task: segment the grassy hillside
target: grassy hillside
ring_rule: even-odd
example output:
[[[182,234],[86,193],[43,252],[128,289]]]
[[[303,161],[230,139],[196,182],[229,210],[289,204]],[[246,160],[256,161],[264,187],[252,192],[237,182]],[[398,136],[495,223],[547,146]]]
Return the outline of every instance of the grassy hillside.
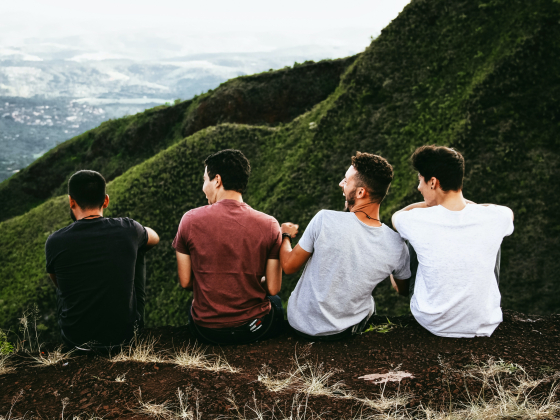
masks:
[[[0,221],[22,214],[48,199],[65,193],[67,178],[75,171],[81,169],[92,169],[103,173],[107,180],[111,180],[178,141],[204,128],[222,123],[236,123],[273,126],[288,122],[328,97],[340,83],[340,76],[356,57],[334,60],[325,60],[317,63],[308,62],[276,71],[236,78],[224,83],[214,90],[190,100],[171,106],[160,106],[135,115],[105,122],[99,126],[56,147],[29,166],[0,184]]]
[[[339,86],[328,98],[288,124],[270,127],[225,124],[201,130],[114,179],[109,188],[112,200],[109,215],[127,215],[159,231],[162,243],[148,255],[148,325],[179,324],[186,320],[183,303],[189,295],[178,288],[173,249],[169,246],[183,212],[205,203],[201,188],[202,161],[208,154],[226,147],[240,148],[249,158],[254,169],[245,200],[256,209],[272,214],[281,222],[291,220],[304,226],[320,208],[340,209],[343,203],[338,184],[356,150],[382,154],[394,165],[396,177],[380,217],[387,223],[395,209],[422,198],[415,189],[417,180],[407,160],[416,146],[427,143],[451,145],[464,152],[467,162],[466,196],[475,201],[510,205],[516,215],[514,235],[504,241],[501,284],[503,307],[529,313],[560,313],[560,283],[555,279],[560,270],[558,182],[560,139],[560,4],[551,0],[528,2],[514,0],[474,1],[417,0],[412,2],[346,71]],[[39,302],[43,314],[53,314],[53,292],[44,275],[43,245],[49,233],[69,223],[64,197],[52,199],[25,214],[0,224],[0,325],[9,326],[28,303]],[[406,312],[407,299],[397,298],[384,284],[375,292],[381,315]],[[287,298],[298,276],[286,276],[282,294]]]

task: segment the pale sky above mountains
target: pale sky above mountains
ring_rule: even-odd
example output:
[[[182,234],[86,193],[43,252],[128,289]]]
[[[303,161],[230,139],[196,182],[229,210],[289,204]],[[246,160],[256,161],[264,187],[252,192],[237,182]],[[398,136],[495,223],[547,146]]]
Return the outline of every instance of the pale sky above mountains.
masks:
[[[259,0],[207,0],[203,1],[155,0],[98,0],[94,2],[78,2],[74,0],[20,0],[4,4],[0,17],[0,50],[20,50],[32,58],[35,51],[75,48],[75,55],[67,54],[64,59],[100,59],[107,58],[160,59],[201,53],[262,52],[284,49],[313,47],[323,49],[325,58],[339,57],[362,51],[371,41],[370,37],[375,36],[397,16],[410,0],[351,0],[344,2],[337,0],[286,0],[274,2]]]

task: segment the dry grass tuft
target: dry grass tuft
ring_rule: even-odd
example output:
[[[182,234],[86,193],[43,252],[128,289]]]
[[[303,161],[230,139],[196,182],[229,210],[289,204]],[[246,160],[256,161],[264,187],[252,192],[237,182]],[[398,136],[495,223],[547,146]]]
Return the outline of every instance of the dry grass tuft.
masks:
[[[135,344],[122,348],[120,352],[115,356],[110,358],[110,362],[124,362],[131,361],[145,363],[162,363],[167,361],[160,352],[154,350],[157,340],[151,336],[143,340],[135,340]]]
[[[172,413],[167,402],[160,404],[155,404],[151,402],[143,402],[141,390],[139,387],[137,398],[138,398],[139,408],[132,410],[136,413],[156,418],[157,419],[164,419],[169,418]]]
[[[40,352],[38,356],[31,356],[35,363],[34,364],[35,366],[44,367],[55,365],[63,361],[68,360],[71,358],[72,351],[65,353],[62,352],[62,345],[52,352],[47,351],[45,352]]]
[[[304,350],[303,356],[299,356],[295,354],[292,367],[290,371],[273,375],[270,369],[267,365],[263,365],[258,375],[258,381],[262,382],[270,392],[278,392],[294,388],[297,392],[309,395],[350,398],[351,394],[347,391],[343,389],[343,383],[339,381],[329,386],[329,379],[337,372],[333,370],[326,371],[322,363],[316,363],[306,362],[302,359],[308,358],[308,348]]]
[[[215,372],[223,372],[223,371],[231,373],[236,373],[241,370],[232,366],[231,366],[224,356],[216,355],[212,356],[212,360],[204,369]]]
[[[262,383],[269,391],[274,392],[278,392],[283,391],[292,387],[298,382],[298,371],[296,370],[286,373],[281,373],[276,375],[272,374],[272,372],[269,366],[264,364],[258,374],[258,381]]]
[[[180,367],[187,368],[195,368],[217,372],[226,371],[232,373],[238,372],[239,370],[229,364],[224,356],[216,355],[210,355],[206,354],[207,347],[204,347],[196,345],[189,345],[174,354],[170,361]]]
[[[305,394],[317,396],[339,397],[350,398],[352,395],[347,391],[343,389],[343,382],[337,382],[331,385],[328,384],[330,379],[336,372],[335,370],[326,371],[322,363],[307,363],[302,365],[298,365],[299,379],[297,387],[298,391]]]
[[[1,375],[14,371],[15,369],[14,365],[12,364],[10,360],[9,360],[12,354],[0,354],[0,375]]]
[[[230,396],[227,400],[232,406],[231,410],[234,414],[225,418],[240,420],[321,420],[321,415],[314,412],[307,407],[308,401],[308,395],[297,394],[293,397],[291,406],[289,411],[284,412],[279,406],[277,401],[271,408],[258,403],[254,393],[253,396],[253,404],[251,405],[248,403],[241,409],[236,402],[234,395],[230,392]]]
[[[365,398],[363,399],[357,399],[364,404],[364,406],[373,409],[377,411],[382,412],[392,411],[397,412],[401,407],[405,407],[410,399],[410,396],[406,394],[398,394],[394,396],[388,397],[382,394],[378,398],[374,399]]]
[[[115,382],[122,383],[126,382],[126,373],[125,373],[121,375],[119,375],[115,378]]]
[[[171,420],[200,420],[201,414],[199,410],[198,396],[196,393],[194,407],[188,403],[190,388],[186,388],[184,391],[178,388],[176,393],[178,404],[170,404],[167,401],[161,404],[156,404],[149,402],[143,402],[140,388],[138,392],[139,409],[132,410],[137,413],[158,419]]]
[[[206,349],[201,346],[194,345],[192,346],[189,344],[174,354],[170,361],[180,367],[187,368],[197,368],[201,369],[207,366],[209,362],[206,353]]]

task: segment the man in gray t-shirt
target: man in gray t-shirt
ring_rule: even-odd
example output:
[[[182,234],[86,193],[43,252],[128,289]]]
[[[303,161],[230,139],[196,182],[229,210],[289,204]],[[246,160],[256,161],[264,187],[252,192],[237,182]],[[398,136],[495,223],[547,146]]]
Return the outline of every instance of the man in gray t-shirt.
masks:
[[[340,185],[346,198],[346,212],[322,210],[312,219],[297,246],[292,250],[290,241],[297,233],[297,225],[285,222],[282,226],[283,240],[280,255],[281,266],[286,274],[296,273],[305,263],[305,268],[288,302],[288,321],[297,332],[304,336],[328,340],[339,339],[362,331],[375,308],[372,293],[376,285],[391,276],[393,286],[400,294],[407,295],[406,279],[410,277],[408,248],[398,234],[378,220],[380,205],[387,192],[393,177],[392,167],[383,157],[358,152]]]

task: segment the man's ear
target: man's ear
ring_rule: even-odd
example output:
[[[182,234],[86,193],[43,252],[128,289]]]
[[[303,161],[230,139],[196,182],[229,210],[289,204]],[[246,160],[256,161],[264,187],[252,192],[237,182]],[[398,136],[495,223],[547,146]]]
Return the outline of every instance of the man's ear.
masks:
[[[69,195],[68,196],[69,200],[69,204],[72,209],[73,209],[77,206],[78,206],[76,201]]]
[[[357,197],[358,198],[362,199],[367,198],[368,193],[366,188],[362,187],[361,186],[358,192]]]
[[[428,181],[428,186],[429,184],[430,188],[435,190],[436,189],[439,187],[439,180],[437,178],[433,177]]]
[[[216,182],[216,188],[220,188],[223,184],[222,183],[221,176],[218,174],[217,174],[214,179],[213,182]]]
[[[108,207],[109,203],[109,196],[107,193],[105,196],[104,204],[103,202],[102,208],[104,209]]]

